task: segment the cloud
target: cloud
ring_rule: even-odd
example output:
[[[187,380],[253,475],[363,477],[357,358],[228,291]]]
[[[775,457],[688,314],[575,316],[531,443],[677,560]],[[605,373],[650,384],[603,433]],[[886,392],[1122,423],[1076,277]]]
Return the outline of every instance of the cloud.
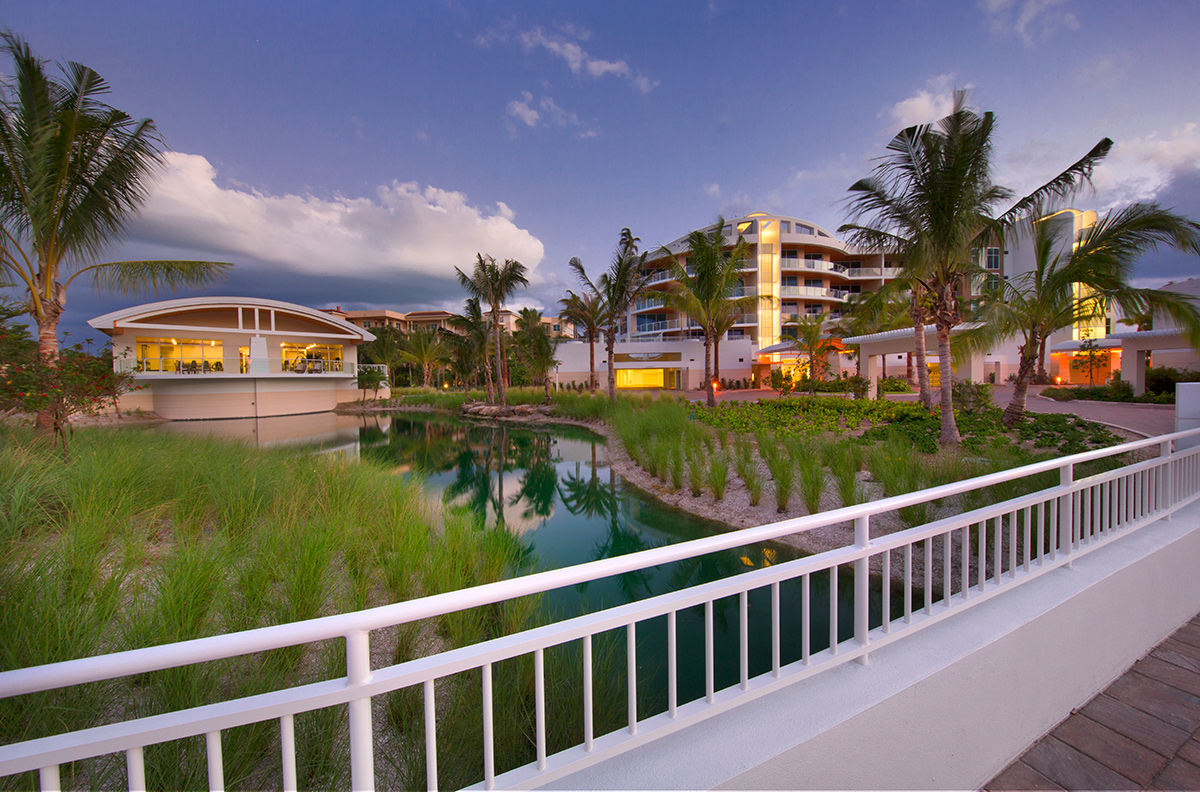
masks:
[[[592,56],[578,43],[590,39],[590,32],[570,24],[560,25],[557,31],[548,33],[540,26],[522,32],[510,33],[514,26],[507,24],[489,30],[475,38],[479,46],[489,47],[494,44],[515,40],[525,51],[544,50],[563,60],[573,74],[583,74],[595,78],[614,76],[628,80],[636,91],[645,94],[651,92],[658,83],[643,75],[636,73],[625,60],[608,60]]]
[[[895,124],[892,132],[915,125],[933,123],[950,114],[953,108],[954,74],[942,74],[927,81],[926,87],[915,94],[895,104],[890,111]],[[973,86],[967,85],[964,89],[968,90]]]
[[[268,271],[279,279],[331,276],[392,284],[407,280],[430,292],[445,291],[447,299],[459,297],[447,285],[455,280],[454,266],[467,267],[478,252],[520,260],[533,272],[544,256],[543,242],[514,224],[514,211],[502,202],[490,213],[470,204],[462,193],[397,180],[377,188],[374,198],[333,197],[329,199],[306,195],[270,195],[248,188],[219,186],[216,169],[202,156],[170,152],[165,166],[144,207],[128,228],[127,242],[193,252],[213,259],[234,261],[236,271]]]
[[[563,128],[580,126],[581,122],[577,114],[558,105],[551,96],[543,96],[535,103],[533,93],[523,90],[520,97],[509,102],[506,109],[506,116],[515,119],[530,128],[549,127]],[[598,136],[598,132],[592,128],[579,134],[580,138],[592,138]],[[509,130],[515,133],[515,127]]]
[[[1076,83],[1082,88],[1093,90],[1110,90],[1116,88],[1124,79],[1132,65],[1132,57],[1128,51],[1113,51],[1106,54],[1095,61],[1080,69],[1076,76]]]
[[[1078,29],[1080,25],[1077,17],[1071,12],[1060,8],[1068,4],[1068,0],[1025,0],[1021,3],[1016,0],[980,0],[979,6],[990,19],[992,25],[995,29],[1006,32],[1012,31],[1017,33],[1027,47],[1032,47],[1037,39],[1048,40],[1057,29]]]
[[[1162,135],[1156,131],[1142,137],[1117,141],[1108,157],[1095,170],[1093,181],[1097,189],[1111,205],[1132,201],[1153,199],[1179,172],[1192,171],[1200,167],[1200,126],[1193,121],[1173,129],[1169,135]]]
[[[709,196],[713,198],[719,199],[721,195],[721,191],[720,186],[716,183],[709,183],[704,186],[704,192]]]

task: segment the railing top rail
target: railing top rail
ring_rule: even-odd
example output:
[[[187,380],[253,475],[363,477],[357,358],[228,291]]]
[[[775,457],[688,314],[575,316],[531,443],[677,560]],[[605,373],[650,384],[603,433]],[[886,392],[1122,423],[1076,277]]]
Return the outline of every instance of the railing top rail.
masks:
[[[354,612],[228,634],[21,669],[0,672],[0,698],[53,689],[329,639],[433,617],[609,577],[667,563],[765,541],[827,525],[854,520],[996,484],[1199,435],[1199,428],[1058,458],[893,497],[615,557]]]

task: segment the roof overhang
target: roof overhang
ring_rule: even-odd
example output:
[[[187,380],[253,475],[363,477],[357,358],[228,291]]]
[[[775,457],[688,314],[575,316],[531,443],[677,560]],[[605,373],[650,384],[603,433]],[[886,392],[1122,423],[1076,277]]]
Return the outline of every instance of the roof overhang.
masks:
[[[297,315],[307,320],[328,327],[331,334],[353,337],[362,342],[374,341],[374,335],[339,317],[305,306],[271,299],[242,297],[196,297],[162,301],[133,306],[96,317],[87,322],[90,326],[111,336],[119,334],[122,330],[155,317],[190,311],[219,308],[257,308]],[[228,332],[231,328],[213,328]]]

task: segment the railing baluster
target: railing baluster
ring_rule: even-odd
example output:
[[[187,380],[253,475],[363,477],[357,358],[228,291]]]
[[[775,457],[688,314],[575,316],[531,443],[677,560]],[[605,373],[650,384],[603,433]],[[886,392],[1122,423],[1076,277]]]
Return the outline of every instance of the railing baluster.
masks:
[[[748,600],[748,591],[742,591],[739,595],[739,652],[740,686],[742,690],[748,690],[749,672],[749,623]]]
[[[1017,574],[1018,558],[1017,554],[1018,540],[1018,532],[1019,513],[1016,511],[1007,514],[1009,531],[1008,535],[1009,543],[1009,562],[1008,567],[1010,578],[1015,580]]]
[[[964,601],[970,598],[971,579],[970,574],[971,525],[967,525],[962,527],[960,531],[961,539],[960,566],[961,567],[960,576],[961,593]]]
[[[943,582],[944,588],[943,601],[948,609],[951,605],[952,580],[953,562],[952,548],[953,542],[952,531],[947,531],[943,536]]]
[[[482,679],[482,702],[484,769],[484,786],[488,791],[495,788],[494,740],[492,673],[492,664],[488,662],[481,667]]]
[[[61,788],[59,765],[53,765],[39,769],[39,784],[40,792],[59,792]]]
[[[705,696],[707,703],[712,704],[714,700],[714,638],[713,615],[713,601],[709,600],[704,604],[705,648]]]
[[[904,620],[906,624],[911,624],[912,620],[912,610],[913,604],[912,600],[913,574],[912,563],[913,551],[913,547],[912,543],[907,543],[904,549]]]
[[[546,767],[546,722],[545,699],[545,667],[544,648],[537,648],[534,653],[535,714],[535,733],[537,757],[537,768],[543,771]]]
[[[351,785],[354,790],[374,790],[373,735],[370,697],[364,697],[348,701],[348,712],[351,761]],[[365,630],[356,630],[345,635],[348,685],[354,686],[366,684],[371,678],[369,632]]]
[[[209,792],[224,792],[222,747],[220,730],[206,733],[206,751]]]
[[[668,714],[671,719],[676,718],[678,701],[677,682],[677,612],[673,610],[667,614],[667,641],[668,663]]]
[[[626,626],[627,686],[628,731],[630,735],[636,735],[637,731],[637,675],[636,652],[636,622],[631,622]]]
[[[143,748],[139,746],[126,750],[126,763],[128,787],[129,792],[146,792],[145,770],[144,765]]]
[[[802,663],[806,666],[810,665],[811,655],[811,615],[810,592],[810,574],[806,573],[802,575],[801,607],[802,621]]]
[[[932,615],[933,594],[932,573],[933,575],[932,556],[933,537],[925,539],[924,546],[924,575],[923,579],[924,583],[924,606],[926,615]]]
[[[438,767],[437,754],[435,680],[424,680],[423,686],[424,702],[426,767],[427,789],[433,792],[438,789]]]
[[[830,586],[829,601],[830,605],[829,622],[829,649],[832,655],[838,654],[838,568],[835,564],[830,567]]]
[[[781,617],[780,608],[780,584],[778,581],[771,584],[771,615],[772,637],[772,676],[780,677],[781,667],[781,630],[780,621]]]
[[[582,642],[583,676],[583,693],[584,699],[583,703],[584,725],[584,750],[589,753],[593,751],[594,745],[593,692],[593,668],[592,635],[588,634],[583,637]]]
[[[280,717],[280,730],[282,773],[282,785],[284,792],[295,792],[298,787],[296,764],[294,717],[289,714]]]
[[[854,595],[853,604],[855,641],[861,646],[866,646],[869,642],[869,558],[865,556],[854,561]],[[856,546],[863,549],[868,548],[870,543],[869,532],[869,516],[863,516],[855,519],[854,524]],[[865,652],[857,658],[860,663],[866,664],[868,656]]]
[[[886,551],[882,554],[881,579],[881,625],[885,633],[890,633],[891,618],[890,613],[891,587],[890,585],[891,579],[890,561],[891,551]]]
[[[1031,570],[1032,548],[1032,542],[1033,536],[1031,520],[1033,511],[1030,506],[1026,506],[1022,512],[1023,526],[1024,556],[1024,570],[1027,574]]]
[[[993,566],[993,581],[996,585],[1000,585],[1003,565],[1002,545],[1003,533],[1003,515],[998,515],[994,520],[993,556],[992,560]]]

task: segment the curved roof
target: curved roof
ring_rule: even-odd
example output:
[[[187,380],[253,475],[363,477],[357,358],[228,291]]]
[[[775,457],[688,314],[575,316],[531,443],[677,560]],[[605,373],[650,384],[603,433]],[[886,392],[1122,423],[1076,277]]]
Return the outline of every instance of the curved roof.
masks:
[[[295,315],[311,322],[327,326],[330,332],[356,337],[365,342],[374,340],[374,335],[341,318],[310,307],[271,299],[247,297],[194,297],[155,302],[128,307],[89,320],[88,324],[95,329],[112,335],[120,328],[156,317],[191,311],[219,308],[262,308]]]

